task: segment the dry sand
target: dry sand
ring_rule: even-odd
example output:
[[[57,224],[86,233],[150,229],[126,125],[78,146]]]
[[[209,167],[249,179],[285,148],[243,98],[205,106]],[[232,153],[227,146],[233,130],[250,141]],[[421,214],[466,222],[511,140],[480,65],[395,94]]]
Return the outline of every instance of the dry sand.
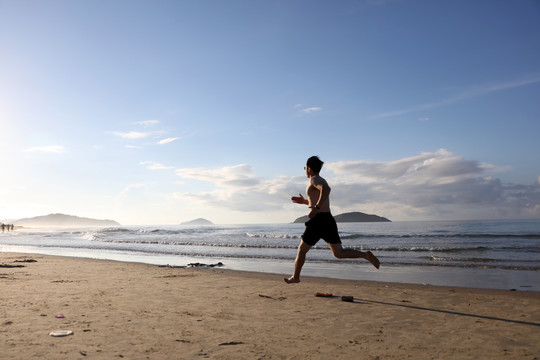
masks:
[[[281,275],[239,272],[220,269],[158,267],[151,265],[0,252],[0,359],[204,359],[540,359],[540,293],[484,290],[324,279],[304,277],[301,284],[286,285]],[[66,337],[53,337],[48,334],[55,330],[71,330],[74,334]],[[335,294],[330,298],[315,297],[316,291]],[[354,296],[354,302],[341,302],[341,296]],[[32,259],[38,262],[23,262]]]

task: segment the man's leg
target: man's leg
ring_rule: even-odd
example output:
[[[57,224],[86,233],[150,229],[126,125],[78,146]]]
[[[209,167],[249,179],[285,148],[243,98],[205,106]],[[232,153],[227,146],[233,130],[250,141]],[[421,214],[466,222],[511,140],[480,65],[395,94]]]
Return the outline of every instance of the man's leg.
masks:
[[[362,258],[368,260],[375,268],[379,269],[380,265],[378,258],[373,255],[370,251],[364,252],[358,250],[350,249],[343,249],[342,245],[341,243],[335,244],[329,244],[333,254],[337,258],[341,259],[348,258]]]
[[[305,261],[307,252],[311,249],[312,246],[308,244],[303,241],[302,240],[299,246],[295,262],[294,273],[290,278],[284,278],[285,282],[290,284],[295,283],[300,283],[300,274]]]

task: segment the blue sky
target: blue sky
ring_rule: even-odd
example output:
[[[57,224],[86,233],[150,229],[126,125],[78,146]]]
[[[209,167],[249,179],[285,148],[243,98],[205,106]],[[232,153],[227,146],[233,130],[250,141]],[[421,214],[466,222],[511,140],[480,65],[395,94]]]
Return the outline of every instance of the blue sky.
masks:
[[[175,224],[202,216],[216,223],[289,223],[308,209],[290,202],[290,196],[305,192],[304,163],[310,155],[319,155],[325,163],[322,174],[332,186],[331,205],[334,213],[360,211],[403,220],[540,218],[540,2],[532,0],[506,1],[489,0],[445,1],[400,0],[314,1],[0,1],[0,219],[13,219],[59,212],[86,217],[115,219],[123,224]]]

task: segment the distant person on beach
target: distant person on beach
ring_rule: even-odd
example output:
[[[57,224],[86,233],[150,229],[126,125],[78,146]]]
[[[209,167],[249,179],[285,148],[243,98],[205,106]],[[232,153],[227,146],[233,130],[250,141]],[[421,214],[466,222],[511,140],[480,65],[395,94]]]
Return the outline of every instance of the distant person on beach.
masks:
[[[319,173],[324,163],[316,156],[312,156],[307,161],[305,168],[306,176],[310,179],[306,190],[307,200],[300,193],[298,197],[292,197],[291,199],[294,203],[308,205],[309,209],[308,220],[299,246],[295,262],[293,275],[288,278],[284,278],[284,281],[289,284],[300,282],[300,274],[308,252],[321,238],[327,242],[334,256],[339,259],[350,258],[362,258],[367,260],[379,270],[380,262],[370,251],[364,252],[352,249],[343,249],[338,232],[337,224],[330,211],[330,205],[329,196],[331,189],[325,179],[320,176]]]

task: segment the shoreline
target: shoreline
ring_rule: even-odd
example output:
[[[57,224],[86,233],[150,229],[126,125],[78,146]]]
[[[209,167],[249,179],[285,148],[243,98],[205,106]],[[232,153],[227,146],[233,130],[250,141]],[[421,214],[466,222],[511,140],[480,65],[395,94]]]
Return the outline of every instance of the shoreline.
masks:
[[[365,281],[371,281],[385,283],[410,284],[483,289],[523,291],[528,292],[540,292],[540,280],[539,271],[450,267],[424,266],[399,266],[385,265],[384,260],[378,271],[368,263],[358,265],[353,272],[347,263],[332,263],[317,262],[308,260],[305,265],[302,277],[306,276],[334,279]],[[58,256],[86,259],[106,260],[155,265],[161,265],[184,266],[190,263],[224,263],[224,269],[236,271],[250,271],[263,274],[278,274],[289,275],[293,272],[294,260],[266,260],[245,258],[241,259],[213,257],[195,257],[172,255],[159,255],[113,250],[93,252],[67,248],[38,248],[4,245],[0,246],[0,251],[33,255]]]
[[[504,357],[508,359],[534,359],[540,355],[540,293],[332,279],[305,276],[300,284],[286,285],[280,275],[213,268],[183,268],[114,261],[19,253],[0,253],[0,264],[14,266],[0,268],[1,300],[4,305],[0,313],[0,352],[8,358],[103,359],[119,358],[182,359],[251,359],[258,358],[287,359],[327,359],[446,358],[481,359]],[[48,336],[54,330],[71,330],[73,335],[61,338]],[[331,298],[314,297],[317,292],[333,293]],[[341,302],[341,296],[353,296],[353,302]]]

